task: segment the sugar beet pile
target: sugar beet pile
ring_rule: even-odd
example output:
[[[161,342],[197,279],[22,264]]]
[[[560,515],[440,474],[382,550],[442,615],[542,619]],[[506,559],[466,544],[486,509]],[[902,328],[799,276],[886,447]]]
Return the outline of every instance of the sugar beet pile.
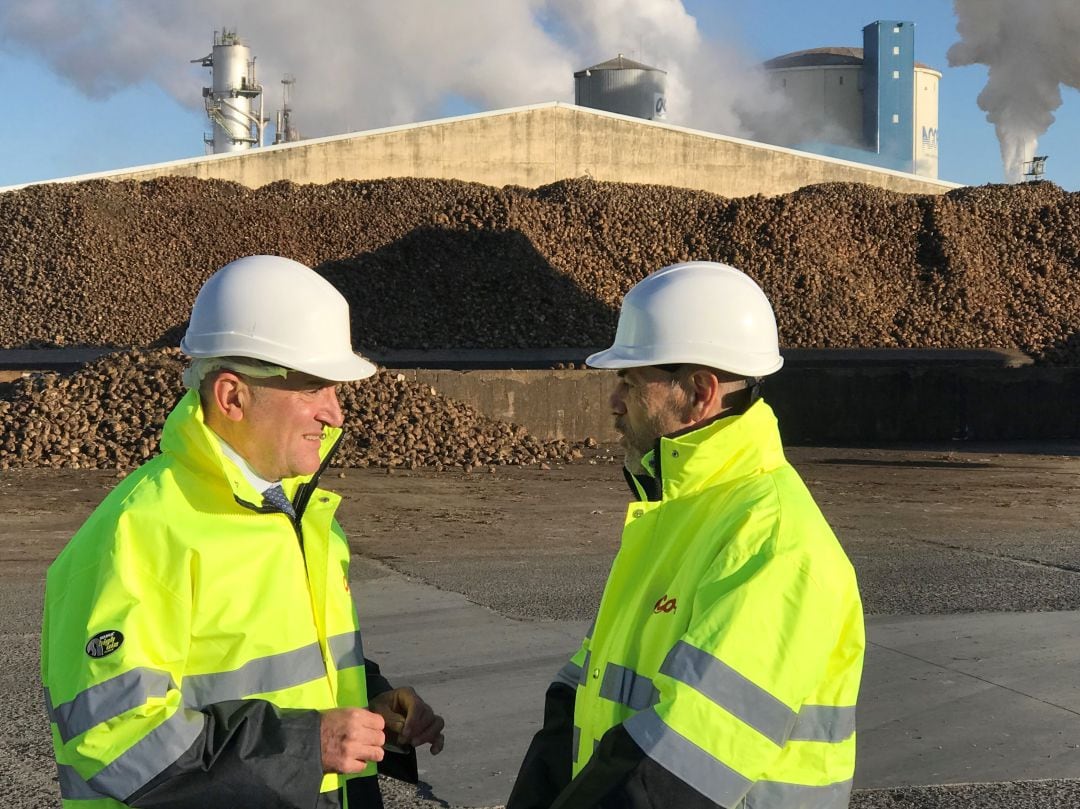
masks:
[[[177,349],[124,350],[101,358],[70,377],[46,374],[19,380],[9,401],[0,401],[0,469],[34,466],[69,468],[131,468],[156,453],[164,420],[182,392],[183,357]],[[340,397],[348,428],[333,459],[334,465],[350,467],[375,466],[457,468],[470,469],[486,465],[566,461],[582,457],[581,449],[564,441],[541,441],[528,434],[523,428],[486,418],[464,404],[442,397],[435,390],[384,371],[369,380],[341,386]]]
[[[1020,349],[1045,362],[1076,362],[1080,354],[1080,197],[1047,183],[962,189],[940,196],[903,195],[862,185],[828,184],[773,198],[730,199],[682,189],[573,180],[533,189],[414,179],[298,186],[284,181],[254,191],[229,182],[171,178],[152,181],[35,186],[0,196],[0,348],[63,345],[135,347],[175,345],[198,287],[216,268],[236,257],[257,252],[284,255],[318,268],[351,299],[356,345],[369,348],[596,346],[611,340],[622,294],[648,272],[680,259],[711,259],[733,263],[762,283],[777,311],[783,346],[995,347]]]
[[[779,197],[730,199],[682,189],[571,180],[535,189],[413,179],[298,186],[284,181],[253,190],[228,182],[172,178],[148,181],[35,186],[0,196],[0,348],[62,346],[175,347],[199,285],[217,268],[237,256],[258,253],[285,255],[317,268],[351,300],[355,345],[367,349],[581,347],[606,345],[613,335],[620,297],[647,272],[682,259],[711,259],[734,264],[760,282],[775,306],[784,347],[991,347],[1020,349],[1046,365],[1080,363],[1080,197],[1047,183],[960,189],[941,196],[903,195],[861,185],[824,184]],[[177,397],[173,354],[157,352],[116,355],[70,379],[44,378],[19,383],[0,404],[0,464],[131,465],[152,449],[165,409]],[[382,419],[382,434],[402,439],[346,451],[342,461],[355,464],[471,464],[562,459],[572,447],[540,444],[519,429],[484,420],[462,406],[383,376],[366,393],[384,409],[358,407],[362,419]],[[134,397],[127,421],[117,417],[107,378],[111,372],[131,377],[116,389]],[[449,432],[470,452],[446,452],[440,435]],[[154,380],[139,383],[136,365],[149,367]],[[51,443],[30,434],[47,426]],[[145,419],[139,401],[152,400]]]

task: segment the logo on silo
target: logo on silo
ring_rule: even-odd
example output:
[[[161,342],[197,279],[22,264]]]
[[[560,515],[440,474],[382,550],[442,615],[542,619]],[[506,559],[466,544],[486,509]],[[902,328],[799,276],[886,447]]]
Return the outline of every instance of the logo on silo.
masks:
[[[667,110],[667,105],[665,96],[656,92],[654,95],[654,109],[653,120],[661,120],[666,118]]]
[[[921,136],[922,148],[925,153],[932,154],[936,154],[938,150],[938,129],[935,127],[929,127],[923,126],[921,129]]]

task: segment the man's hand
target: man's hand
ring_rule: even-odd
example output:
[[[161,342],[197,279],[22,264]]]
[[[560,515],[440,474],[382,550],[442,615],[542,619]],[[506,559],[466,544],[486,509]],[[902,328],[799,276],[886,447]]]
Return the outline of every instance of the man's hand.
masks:
[[[382,693],[370,701],[370,710],[375,712],[385,719],[387,737],[390,742],[418,747],[425,744],[431,744],[431,754],[437,754],[443,749],[444,741],[443,730],[445,726],[444,720],[434,712],[430,706],[410,687],[403,687]]]
[[[386,739],[384,732],[385,722],[382,716],[369,710],[354,708],[337,708],[323,712],[320,730],[323,773],[360,773],[370,761],[381,761],[384,756],[383,745]]]

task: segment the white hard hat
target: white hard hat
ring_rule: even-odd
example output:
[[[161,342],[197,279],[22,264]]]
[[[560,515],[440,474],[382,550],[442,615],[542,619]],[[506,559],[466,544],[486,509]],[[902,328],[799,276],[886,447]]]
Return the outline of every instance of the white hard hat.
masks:
[[[352,351],[348,303],[332,284],[303,264],[279,256],[257,255],[238,259],[224,266],[206,281],[195,299],[188,328],[180,346],[183,352],[192,358],[241,357],[253,358],[335,382],[351,381],[372,376],[377,369],[373,364]]]
[[[645,277],[628,292],[623,300],[614,345],[588,357],[586,361],[591,367],[611,369],[673,364],[698,364],[746,377],[759,377],[774,373],[782,367],[783,360],[779,353],[777,328],[772,307],[760,287],[744,273],[728,265],[705,261],[694,261],[668,266]]]

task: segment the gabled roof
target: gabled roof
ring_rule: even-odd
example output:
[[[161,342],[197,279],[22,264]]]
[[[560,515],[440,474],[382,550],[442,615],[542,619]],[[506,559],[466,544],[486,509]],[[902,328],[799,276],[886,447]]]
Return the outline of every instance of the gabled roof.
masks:
[[[615,70],[630,69],[656,71],[664,73],[667,72],[626,58],[620,53],[614,58],[574,73],[575,78],[582,77],[592,71],[607,70]]]

